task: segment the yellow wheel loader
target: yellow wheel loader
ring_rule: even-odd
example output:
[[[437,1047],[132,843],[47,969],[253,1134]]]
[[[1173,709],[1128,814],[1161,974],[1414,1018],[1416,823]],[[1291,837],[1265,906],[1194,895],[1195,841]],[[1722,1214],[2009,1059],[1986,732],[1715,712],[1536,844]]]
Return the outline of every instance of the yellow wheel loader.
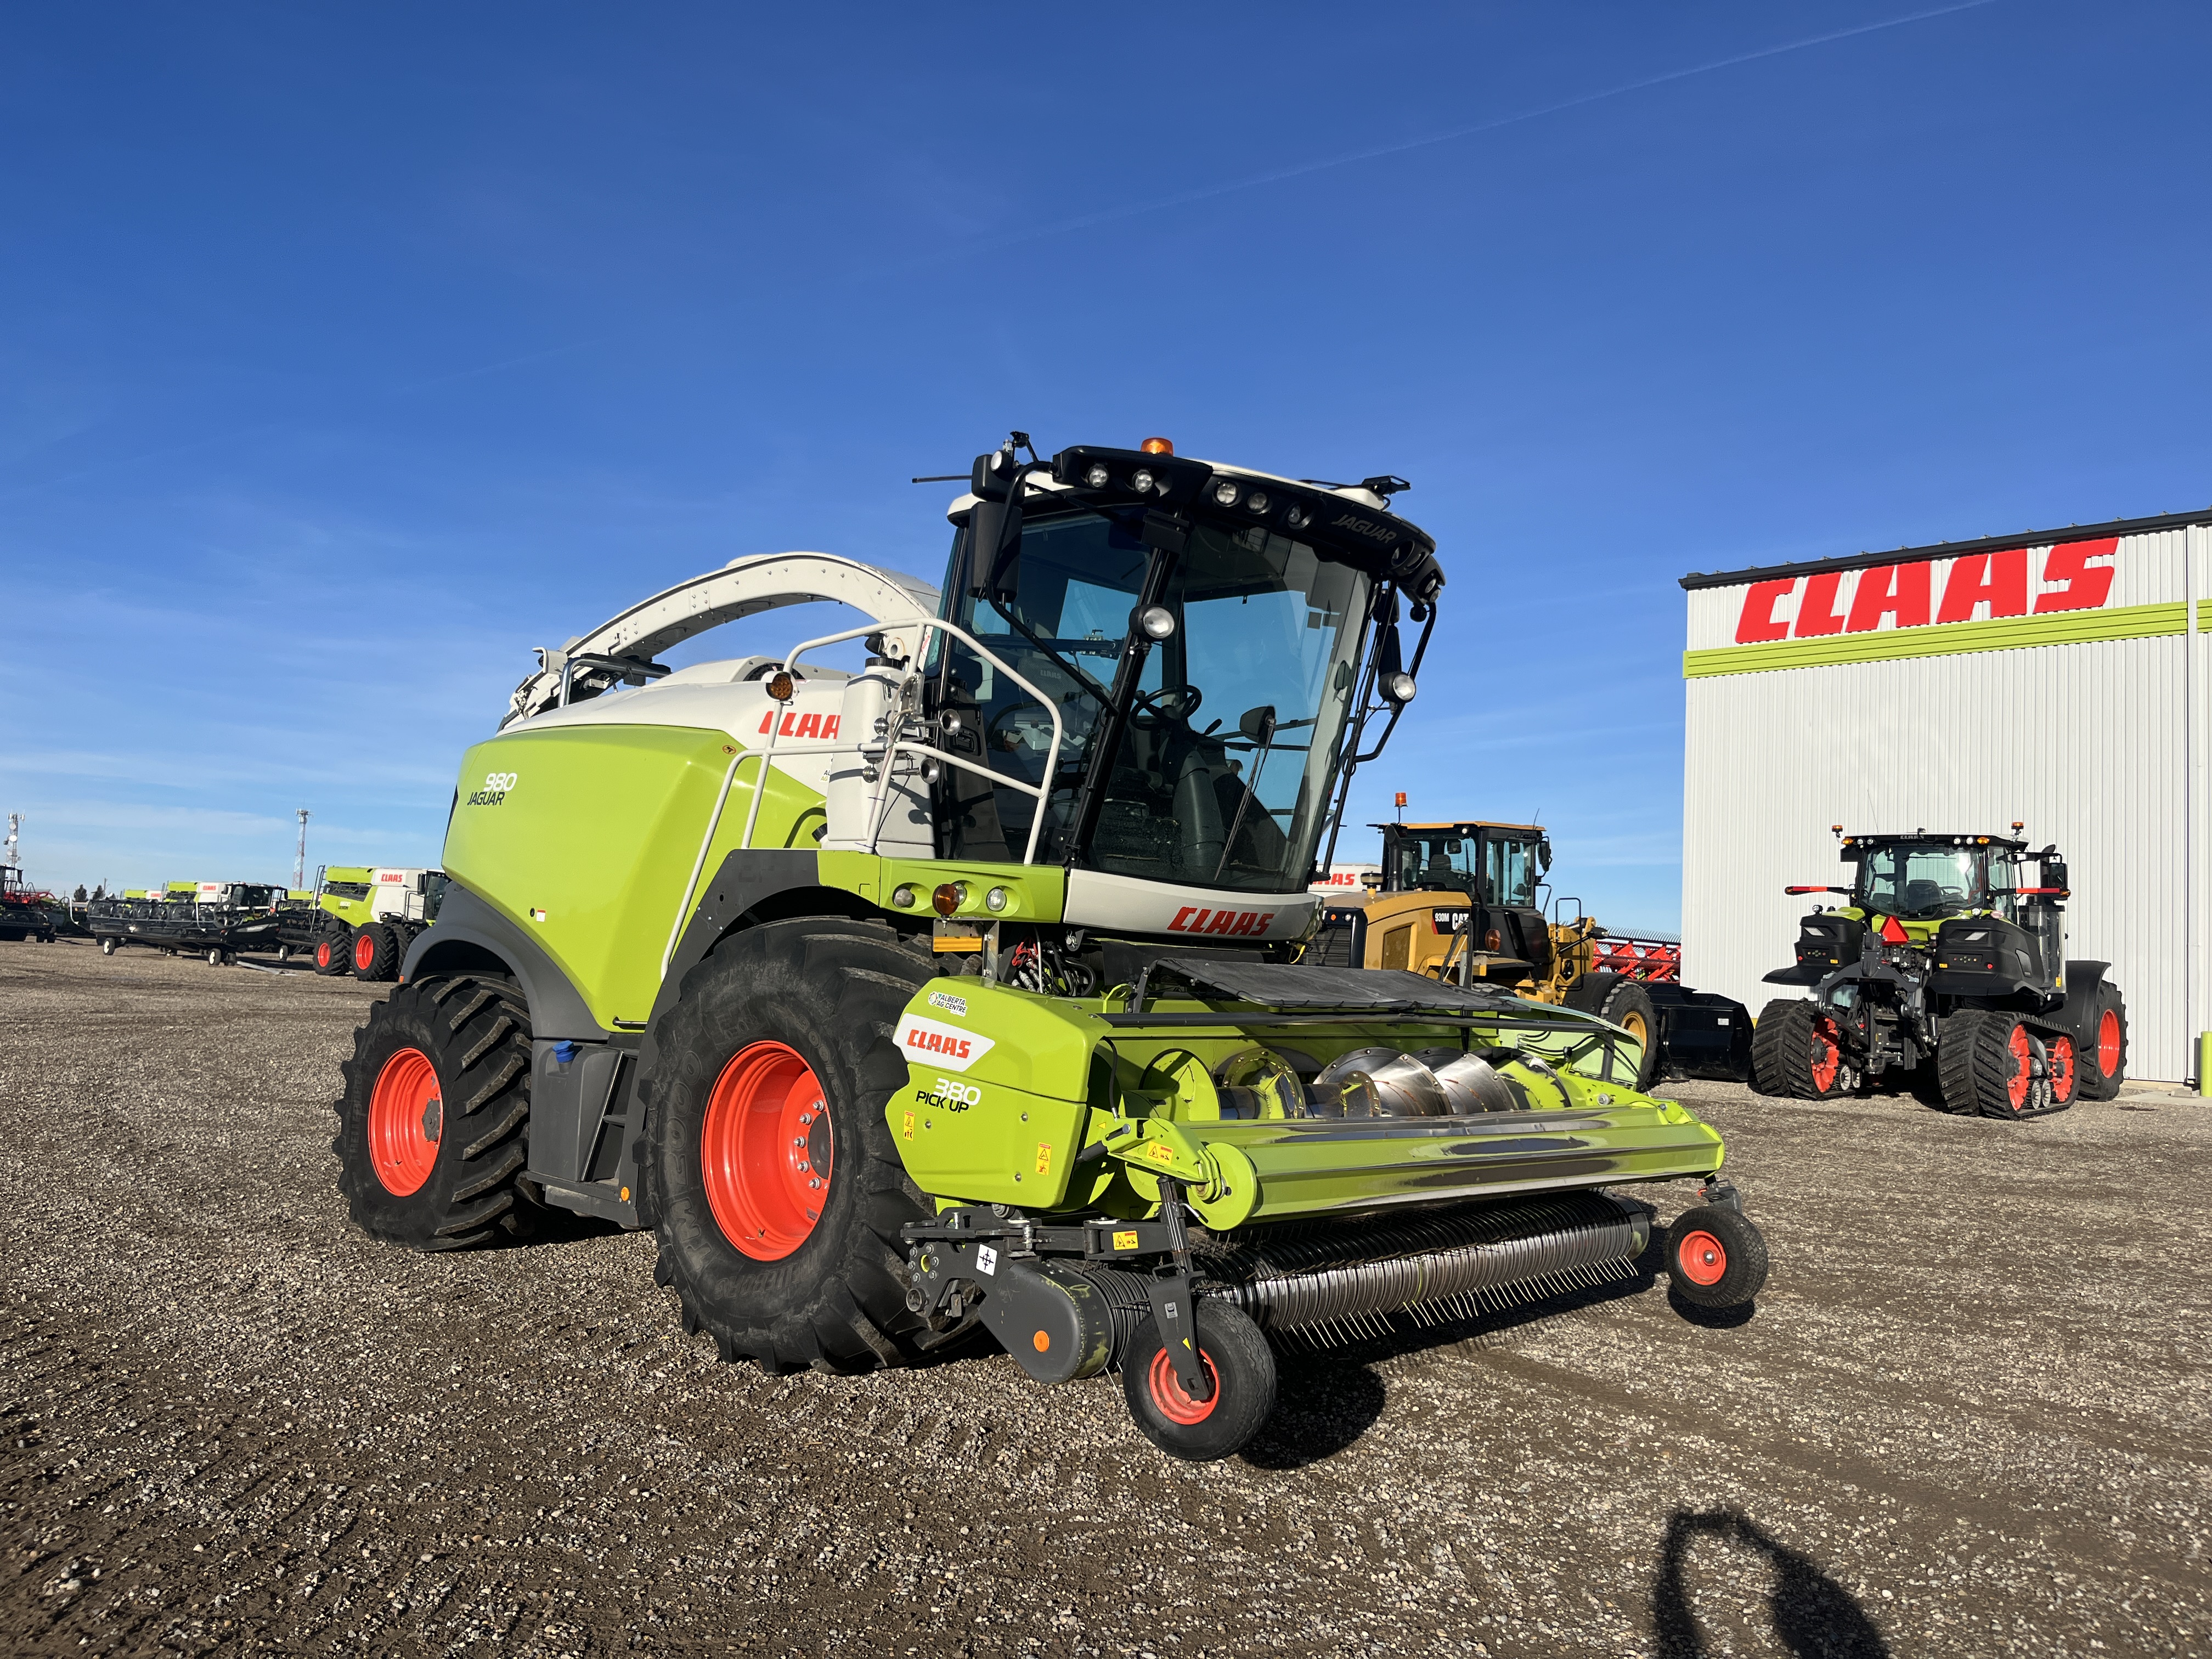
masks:
[[[1673,941],[1614,934],[1583,913],[1579,899],[1553,900],[1548,921],[1540,892],[1553,858],[1548,836],[1539,824],[1462,822],[1375,824],[1383,836],[1382,863],[1356,893],[1333,884],[1320,929],[1303,958],[1310,964],[1411,970],[1445,982],[1510,987],[1523,999],[1594,1012],[1626,1030],[1644,1051],[1639,1088],[1666,1074],[1741,1079],[1748,1075],[1752,1021],[1742,1004],[1680,985],[1680,946]]]

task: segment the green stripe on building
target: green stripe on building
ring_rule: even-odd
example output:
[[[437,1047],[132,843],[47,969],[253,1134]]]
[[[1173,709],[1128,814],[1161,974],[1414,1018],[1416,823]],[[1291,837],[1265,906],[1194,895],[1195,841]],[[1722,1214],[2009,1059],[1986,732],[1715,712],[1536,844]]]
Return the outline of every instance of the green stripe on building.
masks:
[[[1909,628],[1803,640],[1788,640],[1684,652],[1683,677],[1688,678],[2183,634],[2185,605],[2178,601],[2100,610]],[[2212,631],[2212,601],[2199,600],[2198,631]]]

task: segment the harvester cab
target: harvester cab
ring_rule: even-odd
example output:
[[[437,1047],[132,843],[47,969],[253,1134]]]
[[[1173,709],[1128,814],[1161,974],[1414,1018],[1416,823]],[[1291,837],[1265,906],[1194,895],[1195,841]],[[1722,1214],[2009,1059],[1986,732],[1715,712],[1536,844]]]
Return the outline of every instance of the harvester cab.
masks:
[[[442,908],[358,1036],[340,1106],[341,1184],[357,1223],[386,1241],[443,1249],[525,1232],[543,1204],[651,1229],[685,1326],[766,1368],[892,1366],[986,1331],[1036,1380],[1064,1384],[1116,1367],[1137,1425],[1176,1456],[1226,1456],[1259,1429],[1275,1395],[1271,1334],[1351,1334],[1626,1275],[1655,1235],[1651,1209],[1606,1187],[1698,1178],[1709,1201],[1668,1237],[1678,1291],[1706,1306],[1745,1301],[1765,1277],[1764,1245],[1723,1181],[1720,1137],[1680,1107],[1638,1093],[1616,1028],[1478,986],[1299,965],[1318,902],[1305,887],[1350,783],[1410,699],[1444,581],[1428,536],[1389,509],[1397,479],[1319,484],[1177,457],[1164,441],[1037,454],[1018,434],[966,475],[944,589],[825,553],[750,556],[678,585],[538,657],[495,733],[467,753],[445,846]],[[659,653],[720,623],[821,599],[853,605],[866,619],[769,656],[667,665]],[[823,654],[857,643],[865,659],[841,670]]]
[[[1841,835],[1840,858],[1853,867],[1849,885],[1792,885],[1790,895],[1836,894],[1848,902],[1818,908],[1802,921],[1794,964],[1765,975],[1767,982],[1808,988],[1806,999],[1771,1001],[1755,1028],[1754,1084],[1763,1094],[1820,1100],[1899,1074],[1924,1099],[1954,1113],[2016,1120],[2115,1095],[2125,1073],[2126,1015],[2120,990],[2105,978],[2106,963],[2067,959],[2064,902],[2070,895],[2066,864],[2054,844],[2034,851],[2015,836],[1955,834]]]

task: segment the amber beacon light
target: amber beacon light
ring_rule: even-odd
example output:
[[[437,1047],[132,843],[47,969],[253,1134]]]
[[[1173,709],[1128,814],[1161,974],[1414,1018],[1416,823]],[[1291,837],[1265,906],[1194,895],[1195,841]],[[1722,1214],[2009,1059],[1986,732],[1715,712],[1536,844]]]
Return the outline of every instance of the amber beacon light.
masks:
[[[1164,437],[1154,436],[1145,439],[1140,447],[1142,453],[1149,454],[1171,456],[1175,453],[1174,446],[1171,441]]]

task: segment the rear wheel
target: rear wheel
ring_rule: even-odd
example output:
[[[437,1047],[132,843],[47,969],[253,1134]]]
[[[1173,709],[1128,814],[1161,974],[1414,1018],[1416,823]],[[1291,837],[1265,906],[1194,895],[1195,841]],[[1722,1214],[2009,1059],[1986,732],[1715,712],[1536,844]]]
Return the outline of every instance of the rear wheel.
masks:
[[[1764,1285],[1768,1273],[1768,1256],[1763,1236],[1737,1209],[1710,1204],[1680,1216],[1669,1229],[1666,1260],[1673,1291],[1696,1306],[1714,1309],[1732,1307],[1750,1301]]]
[[[384,923],[371,921],[356,929],[353,939],[350,961],[355,977],[374,982],[386,982],[396,977],[401,951],[397,934]]]
[[[2087,1043],[2078,1055],[2081,1097],[2092,1100],[2108,1100],[2116,1097],[2124,1079],[2129,1039],[2129,1028],[2124,1000],[2118,988],[2109,984],[2100,985]]]
[[[1810,1001],[1778,1000],[1770,1002],[1755,1025],[1753,1042],[1753,1087],[1759,1093],[1778,1098],[1825,1099],[1842,1093],[1844,1074],[1840,1031],[1832,1018]]]
[[[1235,1454],[1257,1433],[1274,1407],[1278,1373],[1273,1353],[1260,1328],[1239,1309],[1200,1299],[1194,1320],[1201,1364],[1213,1387],[1210,1398],[1199,1401],[1182,1388],[1153,1322],[1146,1320],[1121,1361],[1125,1398],[1138,1428],[1164,1452],[1188,1461],[1213,1461]]]
[[[847,1370],[903,1363],[925,1326],[907,1307],[902,1225],[927,1215],[927,1200],[907,1177],[884,1115],[890,1097],[908,1082],[907,1062],[890,1041],[894,1024],[931,969],[886,930],[835,917],[767,923],[728,938],[684,978],[678,1003],[660,1024],[641,1161],[641,1213],[659,1242],[656,1279],[677,1291],[685,1331],[708,1330],[725,1360],[745,1355],[772,1372],[805,1364]]]
[[[1642,1048],[1633,1086],[1640,1091],[1649,1090],[1657,1081],[1660,1069],[1660,1025],[1657,1012],[1649,992],[1638,982],[1621,978],[1611,988],[1598,1012],[1601,1017],[1627,1030]]]
[[[332,976],[343,975],[350,971],[353,942],[349,928],[324,933],[317,939],[313,951],[314,971],[319,975]]]
[[[519,992],[507,980],[467,976],[409,984],[372,1007],[343,1069],[346,1091],[337,1104],[341,1127],[332,1146],[341,1160],[340,1184],[353,1220],[374,1238],[420,1250],[446,1250],[529,1234],[538,1207],[517,1180],[526,1166],[531,1050],[527,1010]]]
[[[2052,1088],[2036,1054],[2036,1040],[2019,1015],[1994,1010],[1966,1008],[1944,1021],[1939,1035],[1939,1069],[1946,1103],[1954,1112],[2014,1121],[2047,1110],[2052,1103]]]
[[[212,966],[222,966],[226,960],[225,953],[219,948],[210,947],[204,953],[206,962]]]
[[[102,954],[111,956],[116,953],[117,941],[112,938],[105,938],[100,940],[100,948]]]

